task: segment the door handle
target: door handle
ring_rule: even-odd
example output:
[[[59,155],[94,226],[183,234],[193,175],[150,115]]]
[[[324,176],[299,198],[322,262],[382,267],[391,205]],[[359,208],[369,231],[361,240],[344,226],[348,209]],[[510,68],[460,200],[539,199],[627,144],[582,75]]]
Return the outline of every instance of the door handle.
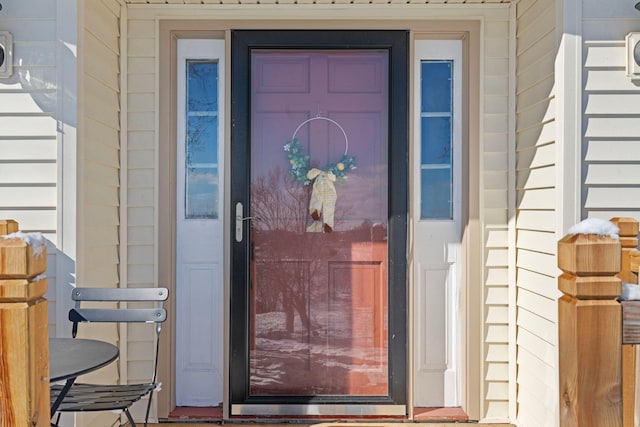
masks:
[[[261,218],[257,216],[251,216],[245,217],[243,211],[243,205],[240,201],[236,204],[235,227],[235,236],[236,242],[242,242],[243,238],[243,222],[247,220],[261,220]]]

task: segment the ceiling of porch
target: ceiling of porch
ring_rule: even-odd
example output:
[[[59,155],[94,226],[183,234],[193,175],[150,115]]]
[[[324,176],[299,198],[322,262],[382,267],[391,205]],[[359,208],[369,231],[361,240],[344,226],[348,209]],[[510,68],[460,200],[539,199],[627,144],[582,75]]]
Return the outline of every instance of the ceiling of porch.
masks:
[[[358,4],[402,3],[421,4],[466,4],[470,5],[510,3],[513,0],[268,0],[264,1],[256,0],[123,0],[128,4],[147,4],[151,5],[162,4],[244,4],[268,3],[307,4],[313,3],[324,4]]]

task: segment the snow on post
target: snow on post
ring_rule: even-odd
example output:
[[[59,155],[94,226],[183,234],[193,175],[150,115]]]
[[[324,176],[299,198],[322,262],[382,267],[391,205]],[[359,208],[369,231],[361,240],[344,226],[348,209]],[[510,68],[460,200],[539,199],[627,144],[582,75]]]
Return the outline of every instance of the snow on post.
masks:
[[[558,288],[565,294],[558,300],[558,329],[560,427],[588,425],[617,427],[622,426],[622,414],[621,308],[617,300],[621,290],[621,280],[616,275],[620,272],[621,247],[618,227],[609,221],[588,219],[570,228],[569,234],[558,241],[558,267],[564,271],[558,278]]]

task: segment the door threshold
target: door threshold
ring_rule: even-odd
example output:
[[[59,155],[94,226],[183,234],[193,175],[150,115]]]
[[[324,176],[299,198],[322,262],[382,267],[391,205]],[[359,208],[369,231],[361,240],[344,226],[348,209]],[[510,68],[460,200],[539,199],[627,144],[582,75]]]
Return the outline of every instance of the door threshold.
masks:
[[[231,416],[282,416],[305,417],[329,417],[333,418],[352,417],[406,417],[407,412],[406,405],[364,404],[337,404],[328,403],[324,404],[231,404]]]
[[[174,410],[169,413],[168,419],[172,421],[185,420],[215,421],[217,422],[222,421],[223,417],[222,407],[219,406],[215,407],[202,407],[183,406],[174,408]]]

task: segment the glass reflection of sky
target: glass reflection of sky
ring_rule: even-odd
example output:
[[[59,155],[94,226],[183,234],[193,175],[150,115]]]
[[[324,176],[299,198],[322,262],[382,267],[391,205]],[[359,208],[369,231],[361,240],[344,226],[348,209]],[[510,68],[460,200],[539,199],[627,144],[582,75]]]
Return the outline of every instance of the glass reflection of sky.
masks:
[[[422,126],[421,130],[422,144],[421,160],[423,164],[451,164],[451,117],[422,117],[421,122]]]
[[[443,169],[430,169],[421,171],[421,186],[422,190],[421,205],[421,215],[423,219],[448,219],[452,217],[452,207],[451,198],[452,194],[451,173],[451,168],[445,168]]]
[[[421,214],[421,219],[452,219],[452,187],[453,183],[452,168],[452,135],[453,105],[452,98],[453,90],[452,71],[453,62],[446,60],[430,60],[421,62]]]
[[[218,203],[219,199],[218,174],[218,63],[210,61],[187,61],[186,138],[186,154],[185,212],[186,218],[206,218],[213,219],[218,218]]]
[[[188,167],[194,164],[211,163],[217,163],[217,144],[218,124],[217,115],[215,116],[189,116],[187,119],[187,161]]]
[[[203,111],[205,112],[218,111],[218,63],[209,61],[205,62],[201,61],[188,61],[187,92],[188,99],[187,102],[187,108],[189,112]]]
[[[422,82],[421,95],[421,112],[450,112],[452,109],[451,105],[452,101],[452,61],[423,61],[421,64],[421,78]]]

